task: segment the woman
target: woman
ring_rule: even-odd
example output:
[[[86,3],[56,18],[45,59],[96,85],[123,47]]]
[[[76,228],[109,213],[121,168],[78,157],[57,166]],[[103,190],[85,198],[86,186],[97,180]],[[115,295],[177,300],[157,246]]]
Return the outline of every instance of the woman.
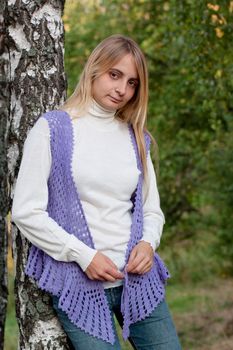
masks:
[[[13,205],[12,218],[21,231],[32,243],[25,272],[36,280],[39,287],[51,293],[53,305],[63,326],[75,349],[121,349],[116,333],[113,316],[115,314],[123,330],[124,339],[128,338],[135,349],[161,349],[178,350],[180,346],[174,326],[165,301],[165,283],[170,274],[155,251],[159,244],[164,222],[164,216],[160,204],[155,175],[149,149],[152,138],[146,128],[148,89],[147,69],[145,59],[138,45],[130,38],[120,35],[113,35],[102,41],[94,50],[89,57],[74,93],[60,108],[43,114],[31,129],[25,142],[24,151],[16,186]]]

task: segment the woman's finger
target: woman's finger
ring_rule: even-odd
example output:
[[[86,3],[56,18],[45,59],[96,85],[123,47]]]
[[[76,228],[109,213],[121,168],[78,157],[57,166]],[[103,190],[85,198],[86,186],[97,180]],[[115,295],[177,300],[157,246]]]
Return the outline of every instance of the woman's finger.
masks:
[[[148,263],[145,267],[146,268],[142,269],[141,274],[144,274],[150,271],[153,265],[152,263]]]
[[[128,266],[132,266],[131,265],[134,261],[137,255],[137,251],[136,246],[132,251],[129,258],[128,262]]]
[[[135,264],[129,272],[133,273],[137,273],[140,274],[143,269],[144,271],[144,269],[148,262],[147,263],[147,258],[143,257],[145,258],[141,259],[140,258],[136,260],[135,259]]]

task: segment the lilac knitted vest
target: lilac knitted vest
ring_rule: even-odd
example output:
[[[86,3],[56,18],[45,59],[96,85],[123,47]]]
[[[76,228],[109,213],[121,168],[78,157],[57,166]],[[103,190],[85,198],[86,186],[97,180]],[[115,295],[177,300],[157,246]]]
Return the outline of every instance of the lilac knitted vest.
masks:
[[[64,311],[75,325],[89,334],[113,344],[115,340],[111,316],[102,282],[90,280],[76,262],[63,262],[57,261],[32,244],[30,250],[25,273],[36,280],[39,287],[48,292],[59,297],[59,307]],[[44,113],[41,117],[45,117],[49,124],[52,159],[52,164],[48,183],[49,197],[47,211],[50,217],[54,220],[69,233],[74,235],[90,247],[94,248],[94,244],[85,216],[76,186],[73,179],[71,167],[74,139],[72,122],[70,116],[64,111],[55,110]],[[170,276],[168,271],[160,257],[155,252],[153,268],[145,275],[129,274],[125,270],[125,276],[121,304],[121,310],[124,319],[123,328],[123,339],[127,339],[129,335],[129,325],[147,317],[164,298],[166,279]],[[132,125],[128,124],[131,140],[136,156],[138,168],[141,172],[136,189],[132,195],[132,217],[131,232],[125,257],[125,264],[128,260],[130,253],[142,237],[143,223],[142,189],[143,179],[142,166]],[[145,137],[147,152],[150,146],[150,136],[145,132]]]

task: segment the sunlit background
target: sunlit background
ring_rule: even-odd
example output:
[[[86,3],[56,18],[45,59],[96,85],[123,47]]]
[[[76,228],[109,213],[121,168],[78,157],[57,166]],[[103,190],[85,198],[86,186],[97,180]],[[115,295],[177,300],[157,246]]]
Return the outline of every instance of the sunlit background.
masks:
[[[233,237],[232,233],[233,205],[233,47],[233,1],[158,1],[129,0],[75,1],[67,0],[63,17],[65,29],[65,66],[68,82],[68,96],[73,91],[88,56],[94,47],[107,36],[117,33],[126,34],[138,42],[145,54],[149,69],[150,95],[148,121],[148,128],[156,139],[159,147],[159,170],[158,183],[162,207],[166,220],[159,252],[169,267],[172,277],[167,286],[167,297],[184,350],[194,349],[205,350],[233,350]],[[5,350],[16,350],[18,333],[14,310],[13,289],[13,264],[9,250],[9,286],[10,292],[6,328]],[[122,349],[131,349],[127,343],[122,345]]]

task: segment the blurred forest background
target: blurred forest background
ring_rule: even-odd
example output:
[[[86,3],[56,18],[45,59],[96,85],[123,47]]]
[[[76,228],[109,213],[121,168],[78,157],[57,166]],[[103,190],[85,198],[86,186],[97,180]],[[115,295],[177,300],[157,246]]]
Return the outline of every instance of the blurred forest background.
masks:
[[[166,220],[159,252],[166,262],[172,275],[167,287],[167,300],[171,308],[181,340],[183,349],[213,349],[233,349],[233,236],[232,232],[233,206],[233,13],[233,1],[203,1],[117,0],[75,1],[67,0],[63,17],[65,29],[65,66],[68,82],[68,96],[73,91],[87,58],[94,47],[104,38],[115,33],[125,34],[133,38],[140,46],[145,54],[149,69],[150,95],[148,121],[148,128],[155,138],[159,147],[159,172],[158,183],[162,207]],[[10,295],[6,331],[6,350],[17,349],[17,328],[14,316],[14,300]],[[122,349],[131,349],[126,343]],[[12,276],[9,281],[12,292]]]

